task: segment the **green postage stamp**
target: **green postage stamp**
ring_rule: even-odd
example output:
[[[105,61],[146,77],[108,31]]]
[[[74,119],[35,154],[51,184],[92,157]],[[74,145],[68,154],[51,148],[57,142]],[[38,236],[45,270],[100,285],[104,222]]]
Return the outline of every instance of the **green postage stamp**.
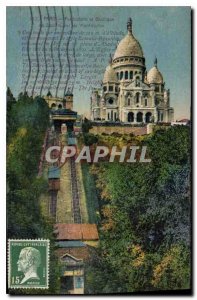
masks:
[[[24,240],[16,239],[14,240],[10,239],[8,246],[8,282],[9,288],[48,288],[49,264],[49,240],[40,239],[32,240]]]

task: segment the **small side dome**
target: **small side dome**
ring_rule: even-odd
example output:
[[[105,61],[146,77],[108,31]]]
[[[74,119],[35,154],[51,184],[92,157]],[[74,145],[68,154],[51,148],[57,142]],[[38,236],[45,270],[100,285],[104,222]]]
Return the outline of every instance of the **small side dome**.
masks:
[[[163,77],[160,71],[158,70],[157,65],[157,59],[155,59],[154,66],[155,67],[152,67],[149,71],[147,75],[147,79],[149,84],[163,84]]]
[[[116,73],[113,68],[111,64],[109,64],[106,69],[104,75],[103,79],[103,83],[112,82],[117,82],[117,77]]]

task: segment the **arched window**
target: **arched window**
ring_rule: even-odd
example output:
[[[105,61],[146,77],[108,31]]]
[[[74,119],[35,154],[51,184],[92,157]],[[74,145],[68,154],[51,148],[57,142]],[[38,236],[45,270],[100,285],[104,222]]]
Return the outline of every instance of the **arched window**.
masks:
[[[128,79],[128,71],[125,71],[125,79]]]
[[[120,81],[123,77],[123,71],[121,71],[120,74]]]
[[[77,288],[78,289],[83,287],[83,281],[81,277],[77,277],[79,278],[75,277],[75,288]]]
[[[58,109],[62,109],[62,104],[59,104],[58,107]]]
[[[128,105],[129,107],[131,103],[130,102],[130,98],[128,98]]]
[[[129,112],[128,115],[128,122],[134,122],[134,113],[133,112]]]
[[[145,117],[146,123],[150,123],[151,121],[152,113],[148,112],[148,114],[147,112]]]
[[[130,71],[130,79],[133,79],[133,71]]]
[[[117,117],[117,113],[115,111],[114,115],[114,119],[116,122]]]
[[[138,75],[136,78],[136,87],[140,87],[140,77]]]
[[[143,120],[143,113],[139,112],[137,114],[137,122],[142,122]]]
[[[54,109],[56,108],[56,104],[54,103],[52,103],[51,108]]]
[[[110,113],[108,113],[108,120],[110,120]]]
[[[136,103],[139,103],[140,97],[140,93],[136,93]]]
[[[147,106],[147,99],[145,99],[145,106]]]
[[[119,81],[119,73],[117,71],[116,76],[117,74],[117,78]]]

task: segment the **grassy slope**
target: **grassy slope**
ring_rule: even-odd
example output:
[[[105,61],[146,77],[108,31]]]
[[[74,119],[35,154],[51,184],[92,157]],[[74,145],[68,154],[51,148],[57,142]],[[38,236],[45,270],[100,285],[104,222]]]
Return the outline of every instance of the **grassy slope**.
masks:
[[[89,165],[85,163],[84,162],[81,166],[83,178],[83,183],[86,197],[86,201],[88,210],[88,215],[89,223],[97,223],[98,206],[98,202],[97,193],[94,180],[92,176],[89,171]]]

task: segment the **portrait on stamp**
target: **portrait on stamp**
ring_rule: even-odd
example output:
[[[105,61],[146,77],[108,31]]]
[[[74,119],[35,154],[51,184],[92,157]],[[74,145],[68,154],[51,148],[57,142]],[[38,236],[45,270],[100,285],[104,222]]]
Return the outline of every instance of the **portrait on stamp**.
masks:
[[[32,247],[27,247],[23,249],[22,249],[20,253],[19,258],[17,263],[18,267],[18,271],[20,271],[24,273],[24,277],[20,283],[21,284],[25,283],[27,280],[34,279],[38,280],[40,279],[37,273],[37,269],[40,265],[41,261],[41,258],[40,251]]]

